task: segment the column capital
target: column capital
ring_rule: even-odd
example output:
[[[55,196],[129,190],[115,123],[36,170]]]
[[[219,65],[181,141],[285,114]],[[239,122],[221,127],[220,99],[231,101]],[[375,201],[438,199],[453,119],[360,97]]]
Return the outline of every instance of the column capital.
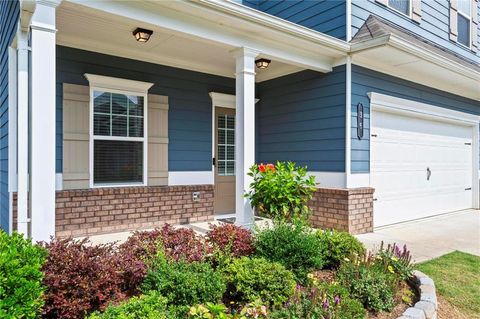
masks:
[[[245,47],[240,47],[232,50],[230,52],[235,58],[244,57],[249,57],[254,58],[258,56],[261,52],[257,50],[251,48]]]

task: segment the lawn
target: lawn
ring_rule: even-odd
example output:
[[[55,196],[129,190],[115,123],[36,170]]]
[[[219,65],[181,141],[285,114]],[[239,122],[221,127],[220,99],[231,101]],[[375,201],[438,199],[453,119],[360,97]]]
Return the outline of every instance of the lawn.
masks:
[[[437,293],[470,318],[480,318],[480,257],[457,251],[455,251],[430,261],[418,264],[416,268],[431,277],[434,281],[437,289]]]

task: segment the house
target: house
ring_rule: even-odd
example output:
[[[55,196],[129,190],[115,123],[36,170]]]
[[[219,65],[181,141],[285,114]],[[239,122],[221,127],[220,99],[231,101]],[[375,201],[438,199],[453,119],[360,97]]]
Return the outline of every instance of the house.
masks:
[[[0,102],[1,144],[0,226],[7,231],[15,229],[37,240],[47,240],[51,236],[79,236],[155,227],[165,222],[184,223],[209,220],[221,214],[234,213],[238,224],[251,224],[253,211],[243,195],[250,181],[246,173],[254,162],[293,161],[308,168],[321,184],[312,202],[313,222],[318,227],[335,227],[357,233],[371,231],[376,227],[479,206],[479,160],[480,66],[477,0],[411,0],[279,1],[261,0],[229,1],[223,0],[162,1],[4,0],[0,2],[1,29],[0,56]]]

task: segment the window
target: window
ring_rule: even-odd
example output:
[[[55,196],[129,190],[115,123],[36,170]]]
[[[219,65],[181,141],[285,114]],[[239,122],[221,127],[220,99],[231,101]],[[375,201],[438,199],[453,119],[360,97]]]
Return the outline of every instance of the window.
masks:
[[[410,16],[411,8],[411,0],[388,0],[388,6],[397,11],[405,15]]]
[[[471,27],[471,10],[472,12],[471,4],[472,6],[471,0],[458,0],[457,31],[458,33],[457,42],[465,46],[470,47],[470,37],[471,37],[470,33]]]
[[[147,142],[146,136],[147,90],[153,84],[112,78],[95,75],[85,74],[90,83],[90,107],[91,111],[90,130],[90,187],[116,185],[120,186],[139,185],[145,185],[147,178],[146,174]]]
[[[218,175],[223,176],[235,176],[235,116],[233,115],[219,114],[217,119],[218,121],[217,126],[218,124],[218,156]]]

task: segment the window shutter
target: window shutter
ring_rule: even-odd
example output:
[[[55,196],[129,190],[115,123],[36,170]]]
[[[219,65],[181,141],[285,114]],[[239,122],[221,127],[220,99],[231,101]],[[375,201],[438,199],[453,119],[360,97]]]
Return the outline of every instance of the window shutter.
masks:
[[[457,24],[457,0],[451,0],[449,1],[450,7],[450,21],[449,26],[450,26],[449,30],[450,36],[450,40],[455,41],[456,43],[458,35]]]
[[[474,0],[473,2],[472,9],[472,15],[471,32],[472,50],[475,52],[479,51],[478,50],[478,41],[477,37],[478,23],[478,0]]]
[[[388,6],[388,0],[376,0],[376,2],[381,4],[385,6]]]
[[[412,0],[412,19],[417,22],[419,23],[421,22],[422,10],[421,6],[422,6],[421,0]]]
[[[168,183],[168,109],[169,109],[167,96],[154,95],[150,94],[148,96],[148,186],[167,185]]]
[[[63,189],[80,189],[89,188],[89,87],[64,83],[63,86]]]

